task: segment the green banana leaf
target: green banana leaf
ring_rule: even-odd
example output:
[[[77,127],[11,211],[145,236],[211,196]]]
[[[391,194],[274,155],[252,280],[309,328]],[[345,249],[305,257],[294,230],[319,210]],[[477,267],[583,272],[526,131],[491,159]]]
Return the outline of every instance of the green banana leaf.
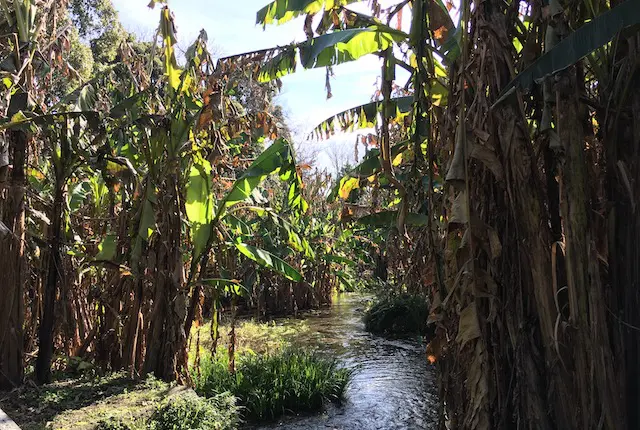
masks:
[[[297,172],[292,148],[286,140],[282,139],[277,139],[274,143],[265,150],[252,164],[248,169],[233,185],[231,189],[220,203],[216,214],[214,220],[219,219],[224,213],[226,209],[248,198],[256,187],[267,177],[271,174],[278,173],[282,180],[287,180],[291,182],[289,193],[289,202],[290,206],[303,212],[309,207],[302,197],[302,185],[300,176]]]
[[[298,51],[300,65],[306,69],[337,65],[356,60],[365,55],[383,51],[396,43],[400,43],[407,40],[408,34],[384,25],[380,24],[364,28],[347,29],[330,33],[284,48],[273,48],[279,52],[272,56],[261,66],[258,78],[262,83],[279,78],[296,70]],[[241,56],[256,54],[248,53]]]
[[[198,258],[207,245],[211,231],[210,224],[213,218],[214,211],[211,190],[211,164],[206,160],[202,159],[193,163],[186,187],[187,194],[186,199],[185,206],[187,218],[191,224],[191,231],[194,249],[193,254],[193,258]]]
[[[573,65],[592,52],[611,41],[619,32],[626,28],[640,23],[640,0],[628,0],[627,1],[600,15],[581,27],[561,41],[549,51],[536,60],[533,64],[519,74],[504,88],[494,106],[501,102],[517,89],[528,91],[533,87],[534,83],[539,83],[546,77],[552,75]]]
[[[98,252],[95,258],[97,260],[112,261],[115,257],[117,249],[117,235],[114,233],[108,233],[101,242],[98,246]]]
[[[297,251],[302,252],[309,258],[316,258],[313,250],[308,242],[290,222],[275,212],[273,209],[269,208],[254,206],[244,206],[240,209],[248,210],[256,213],[261,218],[269,217],[274,224],[286,232],[288,240],[290,246]]]
[[[303,278],[301,274],[294,268],[278,257],[267,251],[244,243],[234,243],[235,247],[244,255],[262,266],[273,270],[282,275],[286,278],[293,281],[301,281]]]
[[[231,293],[242,296],[249,293],[249,290],[244,286],[237,280],[220,278],[210,278],[208,279],[203,279],[196,282],[194,284],[213,288],[219,293]]]
[[[258,11],[256,17],[256,24],[266,25],[272,23],[281,24],[287,22],[296,17],[307,14],[315,14],[322,10],[328,10],[364,0],[275,0],[270,3]]]

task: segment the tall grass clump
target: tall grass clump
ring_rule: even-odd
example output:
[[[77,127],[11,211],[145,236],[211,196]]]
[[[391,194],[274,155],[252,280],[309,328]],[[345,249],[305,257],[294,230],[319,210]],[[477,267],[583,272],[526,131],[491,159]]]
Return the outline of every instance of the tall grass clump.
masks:
[[[147,428],[154,430],[228,430],[237,429],[239,422],[239,410],[234,396],[227,392],[207,398],[200,397],[193,393],[177,396],[169,399],[159,406],[152,416]]]
[[[328,401],[338,402],[343,399],[351,374],[351,370],[338,368],[336,360],[325,358],[313,353],[290,350],[282,350],[274,353],[261,355],[245,354],[240,357],[239,363],[234,374],[229,372],[226,357],[212,358],[208,356],[201,359],[200,371],[193,374],[196,390],[199,394],[207,397],[228,391],[238,398],[243,417],[249,421],[273,420],[287,413],[310,412],[320,410]]]
[[[382,296],[375,299],[373,303],[366,311],[364,317],[365,327],[367,331],[378,334],[391,335],[397,335],[426,334],[427,330],[427,323],[429,312],[428,304],[424,297],[404,293],[402,294]]]

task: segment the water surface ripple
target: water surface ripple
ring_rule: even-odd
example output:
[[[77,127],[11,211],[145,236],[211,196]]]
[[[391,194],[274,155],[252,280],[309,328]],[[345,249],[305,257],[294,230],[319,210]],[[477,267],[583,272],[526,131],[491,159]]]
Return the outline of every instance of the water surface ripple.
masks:
[[[385,339],[365,332],[362,317],[366,297],[349,294],[339,296],[331,308],[314,312],[305,317],[310,329],[307,346],[337,356],[343,366],[355,369],[353,378],[348,388],[346,401],[341,406],[331,406],[321,414],[301,417],[289,417],[259,429],[263,430],[272,429],[308,430],[315,429],[365,430],[388,429],[437,429],[437,401],[434,369],[426,362],[424,345],[414,340]]]

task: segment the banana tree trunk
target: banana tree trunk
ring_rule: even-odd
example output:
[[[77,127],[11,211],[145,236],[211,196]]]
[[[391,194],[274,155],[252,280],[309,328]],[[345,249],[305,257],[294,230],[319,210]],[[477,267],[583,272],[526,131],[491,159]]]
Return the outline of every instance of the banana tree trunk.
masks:
[[[169,381],[180,380],[186,368],[186,336],[184,331],[187,313],[186,292],[184,286],[184,267],[181,251],[181,228],[178,173],[167,176],[160,188],[158,203],[158,235],[155,242],[156,261],[155,276],[155,292],[153,298],[153,310],[148,331],[144,373],[154,373],[157,377]]]
[[[0,220],[2,224],[0,228],[0,284],[2,291],[0,305],[0,389],[11,389],[21,384],[24,375],[23,354],[23,325],[24,321],[23,294],[25,279],[25,206],[24,202],[26,185],[25,167],[27,158],[28,136],[22,131],[9,131],[8,136],[8,145],[12,150],[13,167],[8,182],[4,180],[2,170],[8,172],[8,165],[0,166]]]
[[[64,182],[61,178],[56,181],[54,195],[51,232],[47,274],[47,280],[45,286],[42,317],[40,325],[39,336],[39,351],[36,364],[36,378],[38,382],[42,384],[50,382],[51,378],[51,363],[53,355],[54,345],[55,307],[58,281],[63,278],[64,269],[62,263],[60,251],[62,231],[62,214],[64,198]]]

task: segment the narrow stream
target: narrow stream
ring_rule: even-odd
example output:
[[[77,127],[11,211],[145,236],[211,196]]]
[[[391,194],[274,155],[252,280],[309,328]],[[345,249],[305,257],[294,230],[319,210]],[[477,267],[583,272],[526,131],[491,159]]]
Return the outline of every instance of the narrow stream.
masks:
[[[415,340],[391,340],[372,335],[364,330],[362,319],[366,298],[359,295],[345,294],[338,296],[331,308],[314,312],[305,317],[310,329],[309,333],[308,346],[336,356],[344,366],[354,368],[355,372],[347,391],[347,400],[340,406],[331,406],[321,414],[302,417],[287,418],[261,429],[325,429],[364,430],[387,429],[435,429],[437,421],[437,399],[434,372],[425,359],[425,347]]]

